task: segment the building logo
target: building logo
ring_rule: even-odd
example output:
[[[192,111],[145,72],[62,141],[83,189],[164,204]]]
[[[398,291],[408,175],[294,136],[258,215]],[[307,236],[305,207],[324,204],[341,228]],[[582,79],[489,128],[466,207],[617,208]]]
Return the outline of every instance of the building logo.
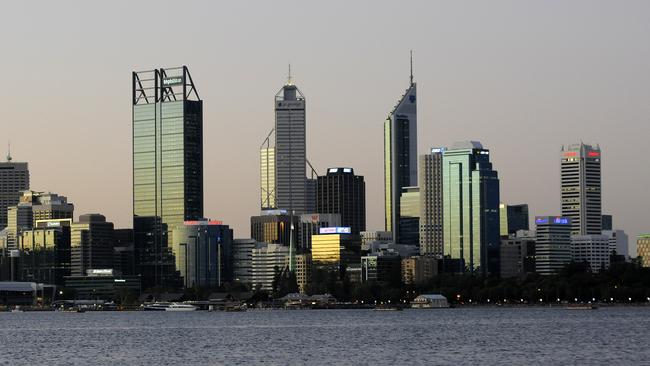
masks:
[[[170,77],[168,78],[164,78],[162,81],[163,86],[170,86],[179,85],[183,84],[183,78],[181,77]]]
[[[351,228],[349,227],[324,227],[319,229],[319,234],[351,234]]]

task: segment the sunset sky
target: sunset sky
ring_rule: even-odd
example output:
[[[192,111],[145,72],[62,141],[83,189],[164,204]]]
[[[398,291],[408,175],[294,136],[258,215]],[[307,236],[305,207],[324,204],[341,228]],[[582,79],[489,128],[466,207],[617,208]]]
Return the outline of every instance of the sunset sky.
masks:
[[[614,226],[629,233],[632,254],[638,232],[650,232],[650,163],[648,159],[650,126],[650,1],[335,1],[321,2],[293,1],[221,2],[207,1],[109,1],[103,2],[65,1],[33,3],[15,1],[4,4],[0,13],[2,84],[0,99],[0,147],[10,141],[14,161],[29,161],[33,190],[61,193],[75,204],[75,215],[100,211],[119,227],[131,227],[131,71],[187,65],[204,103],[204,152],[205,216],[233,225],[236,238],[249,237],[249,216],[259,214],[259,147],[274,123],[273,97],[286,81],[287,66],[290,62],[294,81],[307,98],[307,157],[322,175],[328,167],[349,166],[366,179],[368,229],[383,229],[383,121],[409,83],[409,49],[414,51],[415,80],[418,84],[418,150],[424,154],[431,146],[448,146],[459,140],[478,140],[491,150],[491,158],[501,182],[501,201],[508,203],[529,203],[531,216],[560,214],[559,177],[560,147],[581,141],[600,145],[603,155],[603,212],[614,215]]]

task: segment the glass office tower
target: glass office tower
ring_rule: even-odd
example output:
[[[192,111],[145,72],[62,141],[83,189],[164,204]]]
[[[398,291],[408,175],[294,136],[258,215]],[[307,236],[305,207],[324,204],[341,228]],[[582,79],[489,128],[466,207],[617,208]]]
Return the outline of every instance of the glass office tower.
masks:
[[[393,231],[393,239],[394,243],[400,243],[399,233],[400,211],[400,198],[404,187],[418,186],[417,175],[417,116],[416,85],[413,81],[412,69],[411,71],[410,85],[404,94],[389,115],[384,124],[384,166],[385,200],[385,231]]]
[[[444,152],[443,159],[443,220],[444,254],[449,256],[453,259],[462,259],[466,270],[473,273],[490,274],[499,275],[499,264],[500,233],[499,212],[499,182],[497,172],[492,169],[492,165],[489,160],[489,151],[476,141],[468,141],[454,144],[451,149]]]
[[[135,243],[139,260],[161,268],[167,268],[169,248],[167,241],[168,233],[162,233],[163,228],[172,228],[188,220],[196,220],[203,217],[203,167],[202,144],[202,103],[187,67],[183,66],[178,68],[162,69],[133,73],[133,205],[134,227],[143,225],[137,220],[153,220],[158,225],[147,225],[153,230],[145,235],[135,235],[149,238]],[[147,272],[153,273],[154,279],[143,278],[143,284],[162,285],[167,274],[155,269]]]

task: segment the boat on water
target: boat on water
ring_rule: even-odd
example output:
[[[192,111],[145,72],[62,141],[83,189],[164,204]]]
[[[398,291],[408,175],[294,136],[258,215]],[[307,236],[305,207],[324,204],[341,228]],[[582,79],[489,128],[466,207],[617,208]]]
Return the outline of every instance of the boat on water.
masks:
[[[157,303],[148,304],[143,306],[143,310],[148,311],[193,311],[198,310],[196,306],[189,304],[177,303],[173,303],[155,302]]]
[[[377,311],[401,311],[403,310],[402,307],[394,305],[378,305],[372,310]]]

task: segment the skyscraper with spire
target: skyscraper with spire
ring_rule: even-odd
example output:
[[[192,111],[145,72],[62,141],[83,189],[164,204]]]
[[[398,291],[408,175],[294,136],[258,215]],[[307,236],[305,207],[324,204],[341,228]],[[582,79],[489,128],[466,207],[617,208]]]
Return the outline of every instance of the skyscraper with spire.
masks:
[[[276,209],[284,210],[298,214],[307,212],[315,207],[315,192],[311,188],[310,181],[307,177],[306,140],[306,101],[304,96],[293,83],[289,66],[289,74],[286,83],[275,96],[275,124],[274,128],[260,148],[261,200],[261,210]],[[272,147],[271,139],[275,140]]]
[[[21,196],[21,192],[29,189],[29,177],[28,163],[24,162],[13,162],[9,145],[6,158],[6,162],[0,162],[0,230],[4,229],[7,225],[8,221],[7,211],[9,206],[14,206],[18,204]]]
[[[404,187],[418,186],[417,167],[417,113],[416,84],[413,79],[412,52],[411,53],[411,69],[409,86],[389,115],[384,123],[384,170],[385,192],[385,231],[393,231],[393,241],[399,244],[400,198]]]

